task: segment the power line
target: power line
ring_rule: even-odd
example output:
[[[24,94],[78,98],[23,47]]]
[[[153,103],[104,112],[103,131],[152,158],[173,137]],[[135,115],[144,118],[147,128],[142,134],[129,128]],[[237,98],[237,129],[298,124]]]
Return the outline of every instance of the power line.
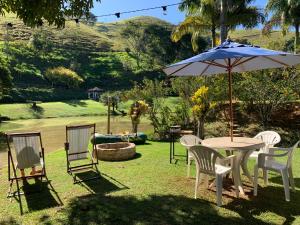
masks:
[[[164,12],[167,11],[167,7],[170,7],[182,4],[180,3],[176,3],[167,5],[152,7],[148,8],[138,9],[129,11],[119,12],[114,13],[106,14],[95,16],[95,17],[99,18],[101,17],[116,16],[119,18],[121,14],[126,14],[138,12],[147,11],[157,9],[162,9]]]

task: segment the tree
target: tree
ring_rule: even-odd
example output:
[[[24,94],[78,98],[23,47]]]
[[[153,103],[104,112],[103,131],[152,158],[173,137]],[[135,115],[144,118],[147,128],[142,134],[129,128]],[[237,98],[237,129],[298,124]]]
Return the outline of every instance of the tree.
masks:
[[[43,30],[39,30],[35,32],[34,32],[31,38],[29,43],[37,53],[41,53],[40,52],[44,54],[52,50],[53,44],[51,40],[51,39],[48,38],[50,34],[47,31]]]
[[[100,101],[106,105],[108,105],[108,98],[110,98],[110,103],[112,107],[112,113],[115,114],[116,114],[116,110],[118,110],[118,106],[121,101],[121,93],[120,91],[117,91],[113,92],[107,92],[102,94],[100,100]]]
[[[299,72],[295,69],[277,69],[275,70],[267,70],[252,72],[243,73],[240,81],[236,82],[236,97],[237,97],[248,105],[251,105],[255,109],[259,116],[261,124],[264,128],[268,128],[269,123],[272,115],[274,111],[283,106],[283,103],[294,100],[298,99],[299,95],[299,84],[300,86]]]
[[[132,133],[136,133],[137,135],[138,125],[139,125],[141,116],[142,116],[147,112],[149,107],[147,103],[145,101],[139,100],[140,101],[136,101],[132,104],[131,105],[129,112],[129,115],[131,119],[132,125]]]
[[[11,73],[9,69],[7,61],[1,56],[0,59],[0,97],[2,97],[5,92],[12,86],[12,80]]]
[[[300,36],[300,30],[299,32],[300,26],[300,1],[298,0],[269,0],[266,7],[266,11],[272,13],[271,19],[266,23],[263,29],[263,34],[268,35],[272,29],[274,27],[281,26],[283,34],[284,36],[287,32],[289,27],[293,27],[295,29],[294,50],[296,54],[299,50]]]
[[[42,24],[43,20],[45,20],[51,25],[55,25],[59,27],[63,27],[67,18],[74,18],[89,17],[90,10],[93,6],[93,0],[47,0],[39,1],[17,0],[1,0],[0,11],[2,15],[6,13],[15,13],[18,18],[22,19],[25,24],[29,26],[34,27],[38,26]],[[97,0],[95,1],[101,1]]]
[[[95,15],[91,12],[89,12],[86,17],[85,16],[82,20],[82,22],[89,25],[93,25],[91,26],[95,25],[96,21],[97,23],[97,19],[96,15]]]
[[[57,67],[55,68],[47,69],[45,73],[45,78],[49,80],[52,84],[52,85],[63,86],[70,88],[78,87],[82,82],[83,84],[83,79],[75,72],[71,70],[64,67]]]
[[[154,24],[146,25],[143,32],[144,36],[144,40],[145,45],[143,51],[146,61],[147,59],[148,64],[152,64],[160,68],[165,65],[174,62],[177,58],[181,59],[181,55],[187,55],[192,56],[192,49],[184,47],[185,43],[183,42],[188,42],[188,38],[182,38],[180,42],[174,43],[170,40],[170,36],[172,32],[172,26],[166,26]],[[206,39],[202,37],[198,37],[196,41],[197,45],[197,49],[199,52],[203,51],[207,48],[208,44]]]
[[[216,46],[217,40],[217,27],[220,27],[221,33],[220,32],[221,40],[221,44],[227,37],[228,31],[235,29],[236,26],[242,25],[247,28],[253,28],[259,23],[264,21],[264,15],[259,11],[257,7],[248,5],[253,1],[251,0],[239,0],[235,1],[221,0],[201,0],[203,1],[195,0],[184,0],[181,5],[179,9],[187,11],[187,16],[184,22],[181,23],[174,31],[172,35],[172,39],[177,42],[184,35],[188,33],[192,34],[192,38],[191,41],[195,50],[197,47],[194,41],[202,34],[211,33],[212,41],[212,47]]]
[[[136,101],[142,99],[149,105],[148,114],[149,118],[154,129],[154,133],[157,135],[160,140],[168,138],[168,131],[171,124],[172,123],[171,118],[171,109],[167,106],[165,102],[165,98],[169,90],[164,87],[163,81],[144,79],[142,84],[140,85],[136,83],[134,87],[127,93],[127,97]]]
[[[216,103],[212,100],[212,96],[214,96],[209,93],[209,88],[205,86],[201,86],[194,94],[191,98],[193,105],[192,109],[194,117],[196,118],[197,122],[197,136],[202,139],[204,139],[204,126],[205,120],[208,114],[216,105]]]
[[[137,67],[140,68],[140,63],[142,59],[142,53],[144,52],[145,44],[145,39],[144,30],[140,28],[142,27],[142,23],[130,21],[126,23],[126,27],[121,31],[121,36],[126,39],[127,43],[128,43],[129,49],[126,50],[128,54],[129,54],[136,59]]]

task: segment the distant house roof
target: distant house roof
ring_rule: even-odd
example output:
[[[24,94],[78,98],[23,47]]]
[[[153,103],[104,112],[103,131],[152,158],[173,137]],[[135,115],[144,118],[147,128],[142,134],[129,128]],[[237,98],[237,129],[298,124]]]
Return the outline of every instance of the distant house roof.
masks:
[[[104,90],[97,87],[93,87],[95,88],[88,89],[88,92],[100,92]]]

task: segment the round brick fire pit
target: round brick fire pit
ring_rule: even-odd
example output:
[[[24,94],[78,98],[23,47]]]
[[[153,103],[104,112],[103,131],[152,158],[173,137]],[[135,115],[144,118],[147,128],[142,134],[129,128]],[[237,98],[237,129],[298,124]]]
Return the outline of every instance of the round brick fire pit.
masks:
[[[110,143],[100,144],[96,145],[98,159],[106,161],[118,161],[130,159],[134,157],[136,153],[135,149],[135,145],[134,143],[122,142],[119,142],[115,143]],[[95,158],[95,151],[94,153],[93,152]]]

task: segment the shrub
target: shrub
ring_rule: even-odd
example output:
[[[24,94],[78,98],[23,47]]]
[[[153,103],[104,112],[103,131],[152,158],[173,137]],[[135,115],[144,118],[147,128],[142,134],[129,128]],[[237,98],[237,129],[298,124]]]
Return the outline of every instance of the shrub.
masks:
[[[47,79],[52,83],[52,86],[56,85],[59,86],[64,86],[68,88],[77,87],[82,83],[83,83],[83,79],[74,71],[71,70],[64,67],[58,67],[54,68],[50,68],[46,70],[45,77]]]

